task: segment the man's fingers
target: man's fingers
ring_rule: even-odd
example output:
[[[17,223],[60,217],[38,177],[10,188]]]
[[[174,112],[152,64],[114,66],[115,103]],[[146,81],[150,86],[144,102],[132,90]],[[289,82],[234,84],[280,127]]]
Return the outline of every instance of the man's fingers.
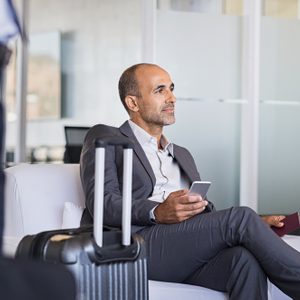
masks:
[[[196,210],[190,211],[185,211],[181,213],[179,218],[181,222],[182,221],[186,220],[196,215],[201,213],[205,210],[205,206],[202,207]]]
[[[182,195],[178,197],[178,203],[184,204],[197,203],[203,201],[202,197],[200,195],[194,194],[183,193]]]
[[[284,226],[284,222],[282,222],[285,218],[285,216],[275,216],[274,219],[274,225],[272,225],[278,227],[282,227]]]
[[[192,195],[189,194],[187,189],[183,189],[185,190],[180,190],[170,193],[166,200],[162,203],[156,207],[155,212],[156,219],[158,223],[174,223],[181,222],[195,215],[203,212],[208,204],[208,201],[202,200],[201,196],[196,194]]]
[[[276,227],[282,227],[284,226],[284,222],[285,216],[279,215],[280,216],[275,215],[277,216],[271,215],[273,216],[264,216],[263,219],[268,225]]]
[[[202,210],[200,209],[204,210],[208,204],[209,203],[205,200],[203,201],[198,201],[193,203],[181,204],[180,206],[181,210],[185,211],[189,211]]]
[[[180,190],[170,193],[167,199],[177,199],[182,197],[186,197],[188,195],[188,191],[187,189],[184,189]]]
[[[188,189],[183,189],[173,192],[173,194],[180,196],[180,195],[184,195],[188,194]]]

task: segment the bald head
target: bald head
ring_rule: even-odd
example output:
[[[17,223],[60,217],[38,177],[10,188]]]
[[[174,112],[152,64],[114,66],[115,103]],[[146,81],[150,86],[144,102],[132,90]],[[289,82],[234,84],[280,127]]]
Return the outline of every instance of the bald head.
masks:
[[[136,64],[126,69],[122,74],[119,80],[119,84],[118,87],[119,91],[119,95],[123,105],[128,112],[128,108],[125,99],[127,95],[140,97],[139,83],[138,80],[137,71],[144,69],[156,67],[156,68],[160,68],[160,67],[154,64],[144,63],[139,63],[141,64]]]

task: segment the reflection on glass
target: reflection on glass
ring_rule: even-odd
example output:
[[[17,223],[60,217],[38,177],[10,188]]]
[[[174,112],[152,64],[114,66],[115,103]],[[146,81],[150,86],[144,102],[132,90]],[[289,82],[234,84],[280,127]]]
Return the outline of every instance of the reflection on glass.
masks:
[[[224,3],[224,13],[227,15],[243,15],[243,0],[225,0]]]
[[[61,89],[60,80],[60,36],[59,32],[46,32],[48,33],[35,34],[30,37],[29,54],[28,77],[27,111],[27,118],[30,120],[44,118],[56,118],[60,117],[60,93]]]
[[[14,51],[13,52],[6,72],[6,99],[5,97],[6,103],[6,112],[7,120],[10,121],[15,121],[16,119],[16,112],[15,114],[16,106],[16,47],[15,45],[10,48]]]
[[[243,15],[243,0],[158,0],[158,9],[164,9],[178,11],[191,12],[195,12],[209,14],[215,14],[238,15]]]
[[[202,13],[221,13],[222,11],[222,0],[168,0],[159,0],[158,3],[158,8],[168,8],[175,11],[197,12]]]
[[[59,32],[46,32],[48,33],[36,34],[31,35],[29,39],[28,58],[28,80],[27,103],[27,119],[31,120],[45,118],[59,118],[61,107],[60,101],[61,97],[60,47],[60,36]],[[16,112],[16,50],[14,49],[10,63],[7,69],[6,102],[7,120],[11,122],[15,121],[17,117]]]
[[[267,16],[285,18],[297,18],[298,14],[298,0],[265,0],[264,3],[264,15]]]
[[[27,103],[27,119],[32,120],[44,118],[60,118],[60,93],[61,89],[60,70],[60,34],[57,32],[49,32],[30,36],[28,59],[28,80]],[[7,71],[6,88],[6,104],[7,118],[8,122],[12,122],[17,119],[16,110],[16,46],[12,46],[13,52]]]

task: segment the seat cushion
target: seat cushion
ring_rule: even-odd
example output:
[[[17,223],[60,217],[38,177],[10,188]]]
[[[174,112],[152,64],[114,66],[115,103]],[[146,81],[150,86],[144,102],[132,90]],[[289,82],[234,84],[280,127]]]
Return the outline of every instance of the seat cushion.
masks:
[[[61,228],[63,215],[64,203],[71,202],[79,206],[84,206],[84,197],[79,174],[79,164],[74,164],[62,165],[56,164],[21,164],[10,168],[5,169],[6,180],[5,189],[5,228],[4,235],[11,237],[21,237],[27,234],[34,234],[42,231]]]
[[[63,215],[62,225],[61,228],[76,228],[80,226],[80,222],[84,207],[80,206],[77,205],[72,202],[65,202],[64,206]]]
[[[228,300],[228,294],[201,287],[197,286],[189,285],[185,284],[175,283],[156,281],[153,281],[149,280],[149,300],[167,300],[165,299],[179,300]]]

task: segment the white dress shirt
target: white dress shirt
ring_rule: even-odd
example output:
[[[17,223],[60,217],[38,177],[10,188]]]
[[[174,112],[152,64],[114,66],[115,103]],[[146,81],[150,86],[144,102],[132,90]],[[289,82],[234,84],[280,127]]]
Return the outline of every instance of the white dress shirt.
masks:
[[[130,120],[129,119],[129,124],[133,132],[144,151],[153,170],[156,180],[153,192],[149,200],[157,201],[162,203],[168,196],[172,192],[189,187],[188,181],[186,177],[182,175],[178,164],[174,158],[173,145],[172,143],[168,142],[166,138],[162,135],[160,142],[161,150],[158,146],[157,139],[146,132],[146,131]]]

